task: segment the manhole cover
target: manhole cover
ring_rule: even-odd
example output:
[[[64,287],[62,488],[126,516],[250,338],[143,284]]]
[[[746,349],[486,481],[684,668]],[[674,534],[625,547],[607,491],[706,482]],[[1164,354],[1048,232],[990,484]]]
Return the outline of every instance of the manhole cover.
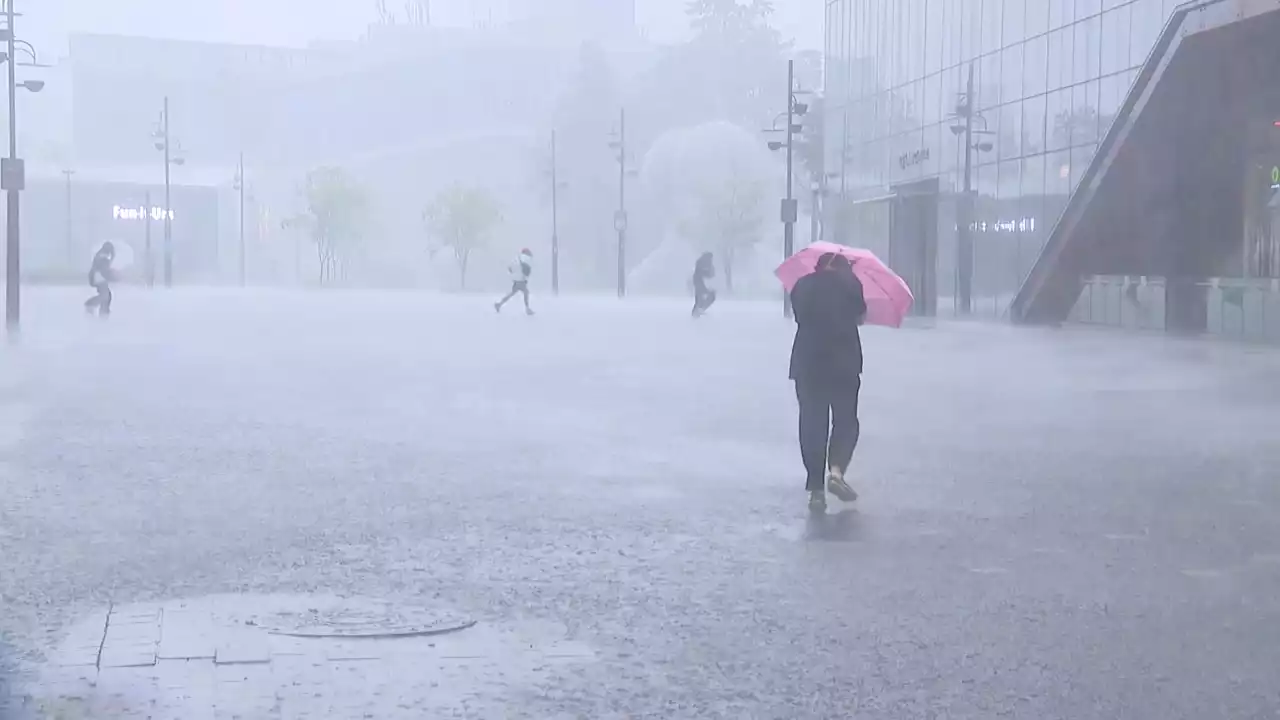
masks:
[[[245,622],[255,625],[272,634],[297,637],[329,638],[374,638],[428,636],[460,631],[475,625],[475,620],[456,613],[403,606],[377,601],[341,601],[291,610],[282,610],[262,614]]]

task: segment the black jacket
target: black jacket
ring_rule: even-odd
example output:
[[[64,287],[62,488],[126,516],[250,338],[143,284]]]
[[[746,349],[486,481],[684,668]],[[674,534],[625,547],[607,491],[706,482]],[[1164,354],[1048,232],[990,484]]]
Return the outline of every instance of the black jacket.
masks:
[[[819,271],[801,278],[790,292],[797,328],[790,361],[790,379],[838,380],[861,374],[864,366],[859,328],[867,309],[862,284],[848,269]]]

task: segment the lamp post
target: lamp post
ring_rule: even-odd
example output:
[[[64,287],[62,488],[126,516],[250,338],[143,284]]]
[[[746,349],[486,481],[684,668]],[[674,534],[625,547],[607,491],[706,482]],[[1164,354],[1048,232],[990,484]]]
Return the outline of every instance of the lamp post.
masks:
[[[626,115],[625,108],[621,108],[619,116],[619,124],[616,139],[610,142],[609,146],[616,151],[619,168],[619,190],[618,207],[614,217],[614,226],[618,236],[617,259],[617,292],[619,299],[626,296],[626,242],[628,226],[628,217],[626,207],[626,180],[629,174],[634,174],[627,167]]]
[[[17,155],[16,91],[20,87],[32,92],[39,92],[45,87],[42,80],[30,80],[19,83],[16,76],[16,52],[20,48],[30,56],[31,61],[22,65],[32,67],[41,67],[37,59],[34,47],[16,37],[14,0],[6,0],[4,12],[6,23],[4,30],[5,50],[3,61],[7,63],[9,127],[9,147],[0,169],[0,185],[5,190],[7,207],[5,276],[6,280],[6,329],[10,337],[16,337],[20,322],[20,192],[25,186],[25,169],[23,161]]]
[[[560,276],[559,260],[560,250],[558,232],[558,194],[561,186],[558,177],[557,137],[556,131],[552,129],[550,147],[550,171],[552,215],[551,256],[551,279],[553,295],[558,296]]]
[[[66,168],[61,171],[65,178],[65,214],[66,248],[68,267],[72,268],[75,262],[75,255],[73,223],[73,211],[72,180],[77,170],[70,168]]]
[[[182,165],[185,161],[175,150],[170,131],[170,120],[169,97],[165,95],[160,121],[152,134],[156,150],[163,152],[164,164],[163,253],[163,271],[165,287],[172,287],[173,260],[172,251],[172,223],[173,213],[171,207],[171,166]]]
[[[950,126],[953,134],[963,138],[964,147],[962,196],[959,208],[957,227],[957,275],[958,313],[964,315],[972,314],[972,284],[974,269],[974,247],[972,233],[974,202],[972,183],[973,163],[973,151],[988,152],[993,149],[993,144],[986,140],[975,142],[974,135],[990,135],[992,131],[986,130],[986,118],[975,111],[974,67],[972,63],[968,67],[966,89],[957,104],[954,116],[956,121]],[[974,130],[974,120],[982,120],[982,129]]]
[[[245,179],[244,156],[242,151],[238,157],[237,169],[234,180],[234,188],[238,194],[238,279],[240,287],[245,287],[247,282],[246,246],[245,231]]]
[[[151,190],[147,190],[144,195],[144,206],[147,210],[144,214],[144,254],[146,283],[148,288],[153,288],[155,279],[152,242],[152,218],[151,214],[152,202]]]
[[[795,121],[798,116],[803,116],[808,110],[807,104],[800,102],[798,96],[806,93],[795,88],[794,69],[794,60],[788,60],[786,110],[785,141],[769,141],[768,148],[774,151],[786,149],[786,187],[785,196],[781,203],[781,218],[784,228],[783,254],[785,259],[794,254],[794,229],[798,216],[798,204],[793,193],[794,171],[794,144],[795,134],[803,127]],[[783,292],[783,315],[788,318],[793,315],[789,293]],[[764,132],[778,132],[776,121],[782,117],[781,113],[775,121],[775,126]]]

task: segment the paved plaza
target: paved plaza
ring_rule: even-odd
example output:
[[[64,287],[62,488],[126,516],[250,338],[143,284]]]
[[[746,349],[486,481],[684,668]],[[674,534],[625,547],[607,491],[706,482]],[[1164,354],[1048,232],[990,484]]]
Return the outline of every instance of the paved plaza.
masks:
[[[21,346],[0,348],[0,719],[105,718],[581,718],[1183,720],[1277,718],[1280,697],[1280,350],[1082,329],[1019,329],[976,321],[866,330],[862,441],[852,475],[864,498],[811,518],[795,445],[795,400],[785,372],[792,330],[775,303],[725,302],[694,323],[684,300],[535,297],[536,317],[493,312],[491,299],[373,291],[120,290],[110,322],[83,317],[76,292],[30,291]]]

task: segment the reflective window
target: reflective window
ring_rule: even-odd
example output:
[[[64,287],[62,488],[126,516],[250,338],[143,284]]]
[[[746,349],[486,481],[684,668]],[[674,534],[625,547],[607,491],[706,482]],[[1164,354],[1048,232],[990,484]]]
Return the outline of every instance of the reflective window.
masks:
[[[1001,64],[1001,81],[1002,89],[1001,94],[1002,100],[1006,102],[1024,97],[1023,85],[1024,77],[1023,67],[1024,45],[1016,44],[1002,50],[1000,54]]]
[[[993,229],[996,234],[1004,238],[1011,238],[1018,227],[1018,215],[1016,210],[1020,196],[1021,166],[1020,160],[1000,162],[997,169],[997,187],[996,196],[1000,200],[996,217],[991,220],[998,225]]]
[[[1102,4],[1101,0],[1076,0],[1076,18],[1080,19],[1099,14],[1102,10]]]
[[[1100,61],[1100,18],[1096,15],[1080,22],[1075,25],[1074,36],[1074,65],[1073,82],[1080,82],[1098,77],[1100,73],[1099,69]]]
[[[1071,28],[1061,28],[1051,32],[1048,36],[1048,89],[1057,89],[1071,84],[1073,71],[1073,57],[1072,48],[1073,32]]]
[[[1048,148],[1053,150],[1070,147],[1071,133],[1070,129],[1072,92],[1070,88],[1052,91],[1048,95],[1046,110]]]
[[[1049,5],[1050,28],[1057,28],[1069,25],[1073,23],[1075,19],[1075,0],[1039,0]],[[1029,0],[1029,3],[1034,1]]]
[[[1002,20],[1002,0],[983,0],[982,5],[982,10],[980,34],[980,52],[989,53],[998,50],[1001,46]]]
[[[943,119],[943,102],[941,86],[941,75],[934,73],[925,78],[923,86],[922,101],[922,120],[926,123],[937,123]]]
[[[1046,202],[1046,211],[1053,210],[1053,219],[1056,223],[1057,216],[1065,205],[1066,197],[1070,190],[1071,168],[1069,151],[1064,150],[1048,153],[1045,157],[1045,195],[1057,201],[1052,204]]]
[[[1003,7],[1003,18],[1002,45],[1006,46],[1024,40],[1026,36],[1026,0],[1004,0]]]
[[[1049,5],[1048,0],[1033,1],[1027,0],[1026,5],[1025,25],[1027,38],[1047,32],[1049,28]]]
[[[1129,55],[1131,8],[1128,4],[1106,12],[1101,19],[1101,50],[1100,71],[1105,75],[1132,67]]]
[[[924,47],[925,55],[925,73],[931,73],[937,72],[943,68],[943,49],[944,15],[946,3],[941,0],[930,0],[924,9],[925,29]]]
[[[997,52],[982,57],[978,62],[976,79],[977,109],[983,109],[999,105],[1001,101],[1001,57]]]
[[[1023,115],[1022,100],[1000,106],[999,111],[999,135],[996,142],[999,159],[1007,159],[1019,157],[1023,152],[1022,146],[1023,138]]]
[[[1020,184],[1022,196],[1027,197],[1033,196],[1038,197],[1044,195],[1045,155],[1035,155],[1027,157],[1022,160],[1022,171]]]
[[[1073,88],[1073,97],[1070,122],[1071,144],[1077,145],[1097,142],[1099,127],[1099,115],[1098,111],[1099,101],[1099,82],[1095,80]]]
[[[1080,184],[1089,167],[1096,152],[1097,145],[1087,145],[1074,148],[1070,151],[1071,177],[1071,189],[1074,191],[1076,187]]]
[[[980,25],[982,0],[956,0],[961,7],[961,16],[959,25],[961,30],[960,51],[962,60],[980,55]]]
[[[1047,95],[1038,95],[1024,100],[1022,104],[1022,130],[1023,136],[1022,145],[1024,154],[1032,154],[1044,152],[1049,147],[1046,138],[1046,119]]]
[[[1136,0],[1132,5],[1130,55],[1130,62],[1132,66],[1139,66],[1144,63],[1163,27],[1167,18],[1165,14],[1160,0]]]
[[[1024,94],[1028,96],[1043,93],[1048,89],[1047,82],[1047,37],[1042,35],[1031,39],[1024,45],[1023,80],[1023,86]]]
[[[1127,78],[1123,73],[1102,78],[1099,84],[1099,138],[1103,137],[1116,117],[1123,102],[1127,91],[1126,83]]]

